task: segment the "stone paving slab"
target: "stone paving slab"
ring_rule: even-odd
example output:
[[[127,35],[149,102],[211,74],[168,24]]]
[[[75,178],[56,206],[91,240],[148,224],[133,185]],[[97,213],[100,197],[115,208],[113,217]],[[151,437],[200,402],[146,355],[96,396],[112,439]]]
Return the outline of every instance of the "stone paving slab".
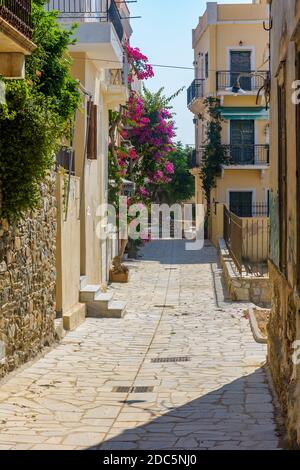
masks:
[[[226,303],[220,284],[216,251],[210,246],[199,252],[184,251],[184,241],[158,241],[147,245],[142,252],[142,259],[131,265],[130,284],[113,286],[117,298],[128,302],[127,316],[122,319],[89,319],[74,332],[70,332],[56,348],[0,385],[0,449],[83,449],[88,448],[107,449],[177,449],[277,449],[279,442],[273,404],[264,368],[267,347],[254,342],[248,320],[243,317],[243,310],[249,305]],[[141,393],[115,393],[114,387],[150,386],[154,389]],[[152,363],[153,358],[169,358],[174,356],[189,356],[189,362]]]

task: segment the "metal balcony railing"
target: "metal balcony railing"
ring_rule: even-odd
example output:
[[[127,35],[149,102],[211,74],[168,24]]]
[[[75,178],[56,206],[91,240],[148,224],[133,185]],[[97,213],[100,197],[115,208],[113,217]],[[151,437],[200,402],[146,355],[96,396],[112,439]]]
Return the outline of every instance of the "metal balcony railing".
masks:
[[[46,7],[48,11],[55,10],[59,11],[59,19],[64,20],[68,20],[75,22],[110,22],[112,23],[119,38],[122,42],[124,34],[124,30],[121,18],[115,0],[48,0]]]
[[[269,156],[269,145],[266,144],[262,145],[250,145],[243,144],[239,145],[224,145],[225,153],[227,160],[227,165],[268,165],[270,161]]]
[[[225,166],[244,165],[263,165],[267,166],[270,162],[269,153],[269,144],[262,144],[260,145],[223,145],[224,152],[226,160]],[[202,153],[200,159],[202,161],[204,152],[206,147],[204,146],[198,151]]]
[[[198,150],[194,150],[196,149],[192,150],[189,159],[189,168],[191,169],[195,168],[199,168],[201,164],[201,152]]]
[[[231,212],[238,216],[239,217],[249,217],[247,218],[256,217],[269,217],[269,204],[266,202],[258,202],[253,204],[249,204],[239,203],[231,204],[230,207]]]
[[[24,35],[27,39],[32,39],[32,7],[31,0],[0,0],[0,17],[9,23],[17,30]]]
[[[205,80],[203,79],[195,79],[190,86],[187,91],[187,102],[188,106],[196,99],[205,97],[204,96],[204,84]]]
[[[239,79],[240,84],[241,88],[245,91],[258,91],[264,84],[264,77],[267,78],[268,76],[268,72],[259,72],[260,76],[246,77],[240,76],[241,74],[246,73],[256,73],[252,71],[246,72],[217,71],[217,91],[224,91],[228,90],[234,86]]]

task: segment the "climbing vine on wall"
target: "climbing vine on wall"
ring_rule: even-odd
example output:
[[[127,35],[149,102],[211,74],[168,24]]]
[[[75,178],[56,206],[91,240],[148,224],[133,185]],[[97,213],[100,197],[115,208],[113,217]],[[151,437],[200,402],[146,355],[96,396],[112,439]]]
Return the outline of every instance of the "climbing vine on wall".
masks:
[[[211,191],[216,185],[216,180],[222,171],[222,166],[226,161],[227,159],[221,137],[222,125],[222,117],[220,111],[220,100],[212,97],[205,98],[206,111],[208,115],[208,119],[205,144],[203,154],[202,164],[200,172],[202,180],[202,186],[204,190],[208,208],[209,211],[211,200]]]

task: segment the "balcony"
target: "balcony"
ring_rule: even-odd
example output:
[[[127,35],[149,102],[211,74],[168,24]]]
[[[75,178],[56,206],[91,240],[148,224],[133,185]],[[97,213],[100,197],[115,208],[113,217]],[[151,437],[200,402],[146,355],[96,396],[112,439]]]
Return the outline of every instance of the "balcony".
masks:
[[[30,40],[32,39],[31,13],[31,0],[0,0],[0,23],[2,27],[2,20],[8,23],[26,38]]]
[[[217,89],[218,92],[226,92],[226,91],[231,93],[231,88],[235,85],[238,80],[240,75],[244,73],[256,73],[251,71],[245,72],[218,71],[216,79]],[[247,77],[241,77],[239,81],[242,89],[246,92],[251,93],[256,93],[264,84],[264,78],[267,78],[269,72],[259,72],[261,76]]]
[[[270,160],[269,144],[263,144],[261,145],[223,145],[224,153],[225,151],[226,162],[223,166],[239,167],[237,168],[244,167],[253,167],[253,169],[264,169],[269,166]],[[198,161],[202,161],[205,147],[204,145],[199,151],[200,156],[198,157]]]
[[[187,91],[187,104],[190,109],[192,105],[196,100],[201,99],[204,97],[204,90],[205,80],[203,79],[195,79],[190,86]]]
[[[129,68],[128,63],[125,62],[123,68],[124,69],[111,69],[106,71],[106,81],[108,84],[108,88],[107,90],[108,94],[107,101],[108,107],[112,109],[116,106],[125,105],[129,98],[129,85],[128,87]]]
[[[25,77],[25,55],[29,55],[36,47],[32,41],[31,8],[31,0],[0,0],[0,76],[17,79]]]
[[[57,10],[59,21],[67,25],[75,23],[79,25],[75,32],[76,44],[70,47],[70,52],[76,52],[87,53],[91,59],[94,59],[99,68],[105,68],[109,69],[116,66],[116,61],[120,63],[120,69],[123,61],[123,50],[122,43],[124,36],[124,30],[121,18],[115,0],[48,0],[46,7],[48,11]],[[106,60],[100,61],[98,57],[105,57]]]
[[[202,154],[201,151],[197,150],[193,149],[195,150],[192,150],[189,159],[189,167],[190,169],[199,168],[201,164],[201,158]]]
[[[265,144],[261,145],[248,145],[242,144],[240,145],[224,145],[225,153],[227,161],[226,165],[231,166],[257,166],[261,167],[268,166],[270,162],[269,153],[269,145]]]

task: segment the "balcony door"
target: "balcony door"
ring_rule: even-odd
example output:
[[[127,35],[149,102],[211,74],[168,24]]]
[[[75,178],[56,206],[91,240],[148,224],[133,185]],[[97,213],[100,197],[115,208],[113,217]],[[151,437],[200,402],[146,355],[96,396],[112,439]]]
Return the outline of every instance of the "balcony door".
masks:
[[[243,73],[247,73],[251,72],[251,51],[230,51],[230,62],[231,82],[231,86],[234,86],[237,81],[239,74]],[[241,77],[240,82],[241,88],[246,91],[251,91],[251,77]]]
[[[240,217],[252,217],[253,195],[253,191],[231,191],[229,194],[229,205],[230,211]]]
[[[231,157],[234,163],[244,165],[253,165],[255,162],[255,153],[254,149],[255,139],[255,120],[231,120],[230,123],[230,135],[231,153]]]

